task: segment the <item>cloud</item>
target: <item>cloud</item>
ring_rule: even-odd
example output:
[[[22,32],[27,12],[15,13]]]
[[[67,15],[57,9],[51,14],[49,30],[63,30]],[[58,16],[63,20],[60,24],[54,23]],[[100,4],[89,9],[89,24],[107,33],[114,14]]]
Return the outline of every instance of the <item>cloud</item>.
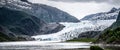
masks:
[[[50,0],[48,1],[53,1],[66,2],[90,2],[103,3],[107,3],[116,5],[120,5],[120,0]]]

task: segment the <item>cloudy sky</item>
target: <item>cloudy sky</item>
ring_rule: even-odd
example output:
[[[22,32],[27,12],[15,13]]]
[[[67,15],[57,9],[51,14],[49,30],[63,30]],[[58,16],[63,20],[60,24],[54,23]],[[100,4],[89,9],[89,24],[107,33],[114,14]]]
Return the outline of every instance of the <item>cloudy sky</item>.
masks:
[[[119,8],[120,6],[120,2],[119,4],[120,0],[28,0],[31,2],[35,3],[44,4],[55,7],[64,11],[74,16],[79,19],[80,19],[87,15],[91,14],[95,14],[96,13],[110,11],[110,9],[112,9],[114,7]]]

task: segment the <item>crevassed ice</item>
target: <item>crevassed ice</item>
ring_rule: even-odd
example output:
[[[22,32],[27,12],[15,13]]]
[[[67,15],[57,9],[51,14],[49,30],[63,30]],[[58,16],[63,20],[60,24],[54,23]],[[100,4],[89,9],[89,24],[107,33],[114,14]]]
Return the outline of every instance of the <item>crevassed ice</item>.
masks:
[[[90,21],[84,20],[86,21],[82,21],[78,23],[70,23],[64,22],[60,24],[62,24],[66,27],[62,29],[64,30],[59,31],[59,32],[46,35],[42,35],[32,36],[32,38],[34,38],[38,41],[63,41],[75,38],[76,36],[77,38],[79,34],[83,32],[90,31],[101,31],[108,27],[114,22],[116,21],[114,20],[98,20]]]

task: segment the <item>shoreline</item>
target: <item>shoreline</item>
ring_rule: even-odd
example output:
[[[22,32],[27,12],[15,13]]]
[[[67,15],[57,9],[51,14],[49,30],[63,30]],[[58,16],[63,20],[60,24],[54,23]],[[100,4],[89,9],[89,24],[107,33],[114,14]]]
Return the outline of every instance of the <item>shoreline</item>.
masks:
[[[40,49],[88,49],[92,46],[98,46],[102,48],[111,48],[112,46],[112,49],[118,47],[116,48],[120,48],[120,45],[116,44],[118,45],[114,44],[116,45],[112,44],[104,44],[100,43],[98,44],[94,44],[90,42],[54,42],[56,41],[52,42],[45,42],[41,41],[43,42],[37,41],[23,41],[19,42],[7,42],[1,43],[0,41],[0,48],[3,49],[18,49],[22,48],[27,49],[27,48],[32,49],[37,49],[35,48]]]

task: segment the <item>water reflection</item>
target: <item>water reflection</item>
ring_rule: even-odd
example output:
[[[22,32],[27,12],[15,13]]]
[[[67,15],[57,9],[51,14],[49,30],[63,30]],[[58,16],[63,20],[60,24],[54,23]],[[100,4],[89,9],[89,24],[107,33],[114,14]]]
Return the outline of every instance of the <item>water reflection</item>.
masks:
[[[1,50],[91,50],[89,49],[0,49]]]
[[[0,50],[88,50],[90,46],[90,43],[76,43],[70,42],[72,43],[68,42],[70,43],[67,42],[65,43],[66,42],[62,43],[58,42],[50,43],[52,42],[48,43],[34,42],[11,42],[13,43],[9,42],[11,43],[0,43]]]
[[[86,50],[90,49],[88,47],[90,46],[68,46],[64,45],[66,46],[41,46],[43,47],[39,46],[0,46],[0,50]],[[83,48],[85,49],[80,49]],[[87,48],[88,48],[89,49],[87,49]]]
[[[49,48],[44,47],[46,48],[37,47],[39,46],[35,47],[37,46],[31,47],[11,47],[13,48],[8,47],[8,49],[5,45],[4,49],[3,48],[1,49],[0,47],[0,50],[89,50],[91,49],[87,48],[71,48],[63,49],[64,48],[59,49],[61,48],[57,49],[53,48],[54,49],[47,47]],[[115,50],[120,50],[120,47],[108,46],[106,47],[104,47],[104,49]]]
[[[75,42],[68,42],[70,43],[66,42],[63,43],[59,42],[50,42],[44,43],[38,42],[34,41],[36,42],[32,41],[34,42],[11,42],[7,43],[9,42],[4,43],[0,43],[0,50],[91,50],[89,49],[91,45],[90,43],[78,42],[79,43]],[[101,45],[102,48],[107,49],[116,50],[120,50],[120,47],[118,46],[108,46],[102,45],[104,46]]]

